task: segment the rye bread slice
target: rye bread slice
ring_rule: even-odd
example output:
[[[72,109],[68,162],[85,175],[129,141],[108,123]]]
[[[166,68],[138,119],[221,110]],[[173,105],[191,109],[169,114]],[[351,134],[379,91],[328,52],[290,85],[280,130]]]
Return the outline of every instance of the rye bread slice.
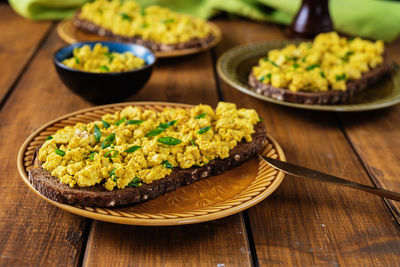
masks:
[[[266,84],[261,83],[254,75],[252,70],[249,75],[249,85],[258,93],[278,100],[297,103],[317,105],[332,104],[342,103],[348,101],[356,94],[362,91],[378,81],[387,73],[390,71],[391,65],[385,56],[383,63],[372,69],[362,74],[361,78],[356,80],[349,80],[346,84],[347,88],[345,91],[339,90],[330,90],[322,92],[307,92],[303,91],[293,92],[285,88],[279,88]]]
[[[33,187],[37,190],[44,196],[54,201],[76,205],[102,207],[109,207],[129,205],[145,201],[159,196],[183,186],[187,185],[210,176],[219,174],[244,162],[257,154],[261,149],[266,140],[266,128],[261,122],[254,126],[256,132],[252,134],[253,141],[248,143],[244,141],[240,142],[235,148],[231,150],[228,158],[222,159],[215,159],[211,161],[206,165],[201,167],[193,167],[186,169],[174,168],[172,173],[164,178],[141,186],[136,188],[130,187],[123,189],[115,189],[112,191],[107,191],[102,185],[98,185],[91,187],[76,187],[72,188],[67,185],[61,183],[46,170],[41,165],[39,158],[38,160],[37,152],[34,160],[34,166],[29,169],[29,180]]]
[[[73,18],[73,22],[74,26],[83,31],[102,36],[111,38],[117,41],[133,43],[145,46],[152,50],[157,52],[160,51],[167,52],[185,49],[191,48],[202,47],[207,46],[215,37],[211,34],[204,38],[196,38],[185,42],[174,44],[165,44],[159,43],[149,40],[145,40],[137,36],[128,37],[115,34],[111,31],[90,21],[83,19],[79,18],[80,12],[81,11],[77,11]]]

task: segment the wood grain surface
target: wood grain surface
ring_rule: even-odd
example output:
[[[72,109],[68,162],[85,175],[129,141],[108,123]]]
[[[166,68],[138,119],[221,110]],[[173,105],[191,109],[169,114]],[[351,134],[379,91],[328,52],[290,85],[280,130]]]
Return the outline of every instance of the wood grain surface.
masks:
[[[22,18],[13,11],[8,5],[0,3],[0,27],[1,31],[0,46],[0,61],[5,67],[1,69],[0,82],[0,104],[13,84],[23,71],[25,66],[29,63],[29,61],[40,45],[41,40],[45,37],[52,24],[49,22],[32,22]]]
[[[398,264],[400,259],[392,256],[400,252],[399,230],[397,223],[392,221],[392,215],[381,198],[334,185],[306,181],[288,176],[274,194],[255,207],[249,209],[249,217],[259,264],[264,265],[305,266],[392,266]],[[234,102],[241,106],[255,108],[264,119],[268,130],[282,146],[290,162],[347,178],[360,183],[371,185],[371,181],[340,128],[339,120],[336,113],[316,112],[286,108],[254,99],[230,87],[220,80],[224,100]],[[230,47],[249,42],[284,38],[279,28],[271,25],[263,25],[263,31],[260,30],[260,24],[240,21],[223,21],[217,24],[223,29],[230,25],[230,30],[224,32],[225,37],[221,45],[217,47],[217,56]],[[372,152],[380,149],[370,145]],[[393,154],[399,151],[391,149]],[[244,36],[239,33],[246,32]],[[391,169],[396,171],[397,167]]]
[[[54,51],[64,45],[50,22],[36,23],[20,18],[5,4],[0,4],[0,25],[3,33],[0,39],[0,100],[4,99],[0,112],[0,194],[2,201],[0,208],[0,266],[221,266],[383,266],[400,266],[400,250],[399,203],[387,202],[376,196],[332,185],[306,181],[289,176],[269,198],[245,212],[215,221],[193,225],[166,227],[135,227],[94,221],[70,214],[50,205],[30,192],[19,177],[16,166],[16,156],[19,147],[28,135],[44,123],[61,115],[92,105],[69,91],[57,76],[51,60]],[[233,46],[263,40],[284,39],[284,28],[269,24],[226,18],[214,20],[223,30],[223,41],[214,50],[187,57],[159,60],[151,79],[144,89],[126,101],[169,101],[193,104],[206,103],[215,106],[219,100],[232,101],[241,107],[255,108],[264,119],[269,133],[276,138],[285,151],[288,161],[370,185],[375,184],[391,190],[400,191],[400,143],[398,139],[400,131],[399,106],[367,113],[337,114],[286,108],[249,97],[223,83],[216,75],[214,65],[218,56]],[[388,47],[390,57],[400,63],[400,42],[396,41]]]

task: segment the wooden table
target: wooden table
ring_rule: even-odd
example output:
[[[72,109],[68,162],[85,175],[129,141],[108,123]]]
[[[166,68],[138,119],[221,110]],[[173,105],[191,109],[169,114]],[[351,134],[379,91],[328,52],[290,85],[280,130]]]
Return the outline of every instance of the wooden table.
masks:
[[[2,30],[0,41],[0,162],[0,266],[13,266],[219,266],[279,265],[286,266],[392,266],[400,264],[400,204],[371,195],[332,185],[286,176],[282,184],[270,197],[246,211],[223,219],[200,224],[169,227],[146,227],[119,225],[86,219],[60,210],[34,195],[20,179],[16,166],[17,151],[24,140],[39,126],[59,116],[92,105],[69,91],[59,79],[52,64],[53,52],[65,44],[56,34],[57,23],[47,22],[35,23],[19,17],[5,4],[0,4],[0,26]],[[284,39],[283,29],[275,25],[236,19],[216,19],[223,32],[223,41],[211,51],[180,58],[160,60],[148,85],[128,101],[168,101],[194,104],[205,103],[215,106],[219,100],[234,102],[240,107],[255,108],[264,119],[269,132],[283,147],[288,161],[347,178],[360,183],[400,191],[400,105],[378,111],[358,113],[330,113],[292,109],[260,101],[235,90],[220,80],[215,71],[216,60],[225,50],[238,45],[263,40]],[[400,63],[400,42],[388,45],[390,58]]]

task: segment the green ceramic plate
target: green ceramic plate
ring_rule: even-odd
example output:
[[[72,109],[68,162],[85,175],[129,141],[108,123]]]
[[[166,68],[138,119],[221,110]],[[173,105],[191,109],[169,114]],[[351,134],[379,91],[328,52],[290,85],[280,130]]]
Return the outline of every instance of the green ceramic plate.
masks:
[[[278,104],[297,108],[330,111],[350,112],[351,111],[362,111],[378,109],[394,105],[400,102],[400,67],[394,66],[390,74],[386,76],[380,81],[369,88],[353,97],[350,102],[337,105],[314,105],[293,103],[274,99],[257,93],[248,85],[248,76],[252,67],[258,63],[258,59],[266,56],[269,50],[283,47],[291,43],[297,44],[299,42],[293,41],[268,41],[264,42],[256,43],[236,47],[229,50],[220,57],[217,63],[217,70],[219,75],[223,80],[236,89],[242,92],[257,98],[270,102]]]

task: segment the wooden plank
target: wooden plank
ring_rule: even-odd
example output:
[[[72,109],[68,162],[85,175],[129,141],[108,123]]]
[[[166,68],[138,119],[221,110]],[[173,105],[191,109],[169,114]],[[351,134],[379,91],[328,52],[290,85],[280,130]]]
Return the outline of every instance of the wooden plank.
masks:
[[[2,198],[2,205],[0,209],[0,266],[74,266],[79,265],[83,255],[82,248],[86,241],[85,230],[89,220],[63,211],[49,204],[29,190],[19,176],[16,166],[16,160],[19,147],[28,136],[37,128],[46,122],[61,115],[90,105],[68,91],[61,83],[52,65],[51,54],[63,44],[53,29],[51,34],[35,57],[16,87],[0,113],[0,156],[1,160],[0,169],[0,194]]]
[[[33,54],[51,26],[51,22],[33,22],[25,19],[14,12],[9,5],[0,2],[0,27],[1,31],[0,46],[0,67],[2,75],[0,75],[0,101],[1,103],[15,81],[19,76],[21,72]]]
[[[275,265],[294,266],[339,266],[391,266],[399,264],[400,241],[398,225],[381,199],[375,196],[353,190],[323,183],[307,181],[287,175],[282,184],[273,195],[248,211],[251,228],[259,263],[263,266]],[[288,108],[264,102],[250,97],[234,89],[220,80],[225,100],[235,102],[241,107],[255,108],[264,119],[268,131],[281,144],[289,162],[305,166],[329,173],[348,178],[354,181],[370,185],[371,181],[348,143],[339,126],[337,114]],[[236,45],[262,40],[279,39],[285,38],[276,26],[245,21],[227,23],[222,21],[217,23],[224,31],[224,40],[217,50],[217,55]],[[369,145],[372,151],[375,146]]]
[[[108,266],[112,265],[123,266],[180,266],[184,265],[197,266],[203,265],[210,266],[220,264],[242,266],[250,265],[251,260],[245,227],[241,215],[234,215],[222,220],[194,225],[170,227],[138,227],[122,226],[100,222],[94,222],[88,243],[83,266]],[[218,100],[211,59],[209,52],[204,52],[199,54],[185,57],[159,60],[157,67],[147,86],[129,100],[168,101],[194,104],[205,103],[215,106]]]
[[[383,188],[394,191],[400,192],[400,182],[399,178],[400,170],[400,106],[399,105],[382,110],[360,113],[347,113],[341,114],[341,118],[346,133],[354,148],[359,155],[365,167],[377,186]],[[390,59],[400,65],[400,38],[395,42],[388,45],[388,55]],[[395,201],[388,200],[389,206],[400,223],[400,203]]]

